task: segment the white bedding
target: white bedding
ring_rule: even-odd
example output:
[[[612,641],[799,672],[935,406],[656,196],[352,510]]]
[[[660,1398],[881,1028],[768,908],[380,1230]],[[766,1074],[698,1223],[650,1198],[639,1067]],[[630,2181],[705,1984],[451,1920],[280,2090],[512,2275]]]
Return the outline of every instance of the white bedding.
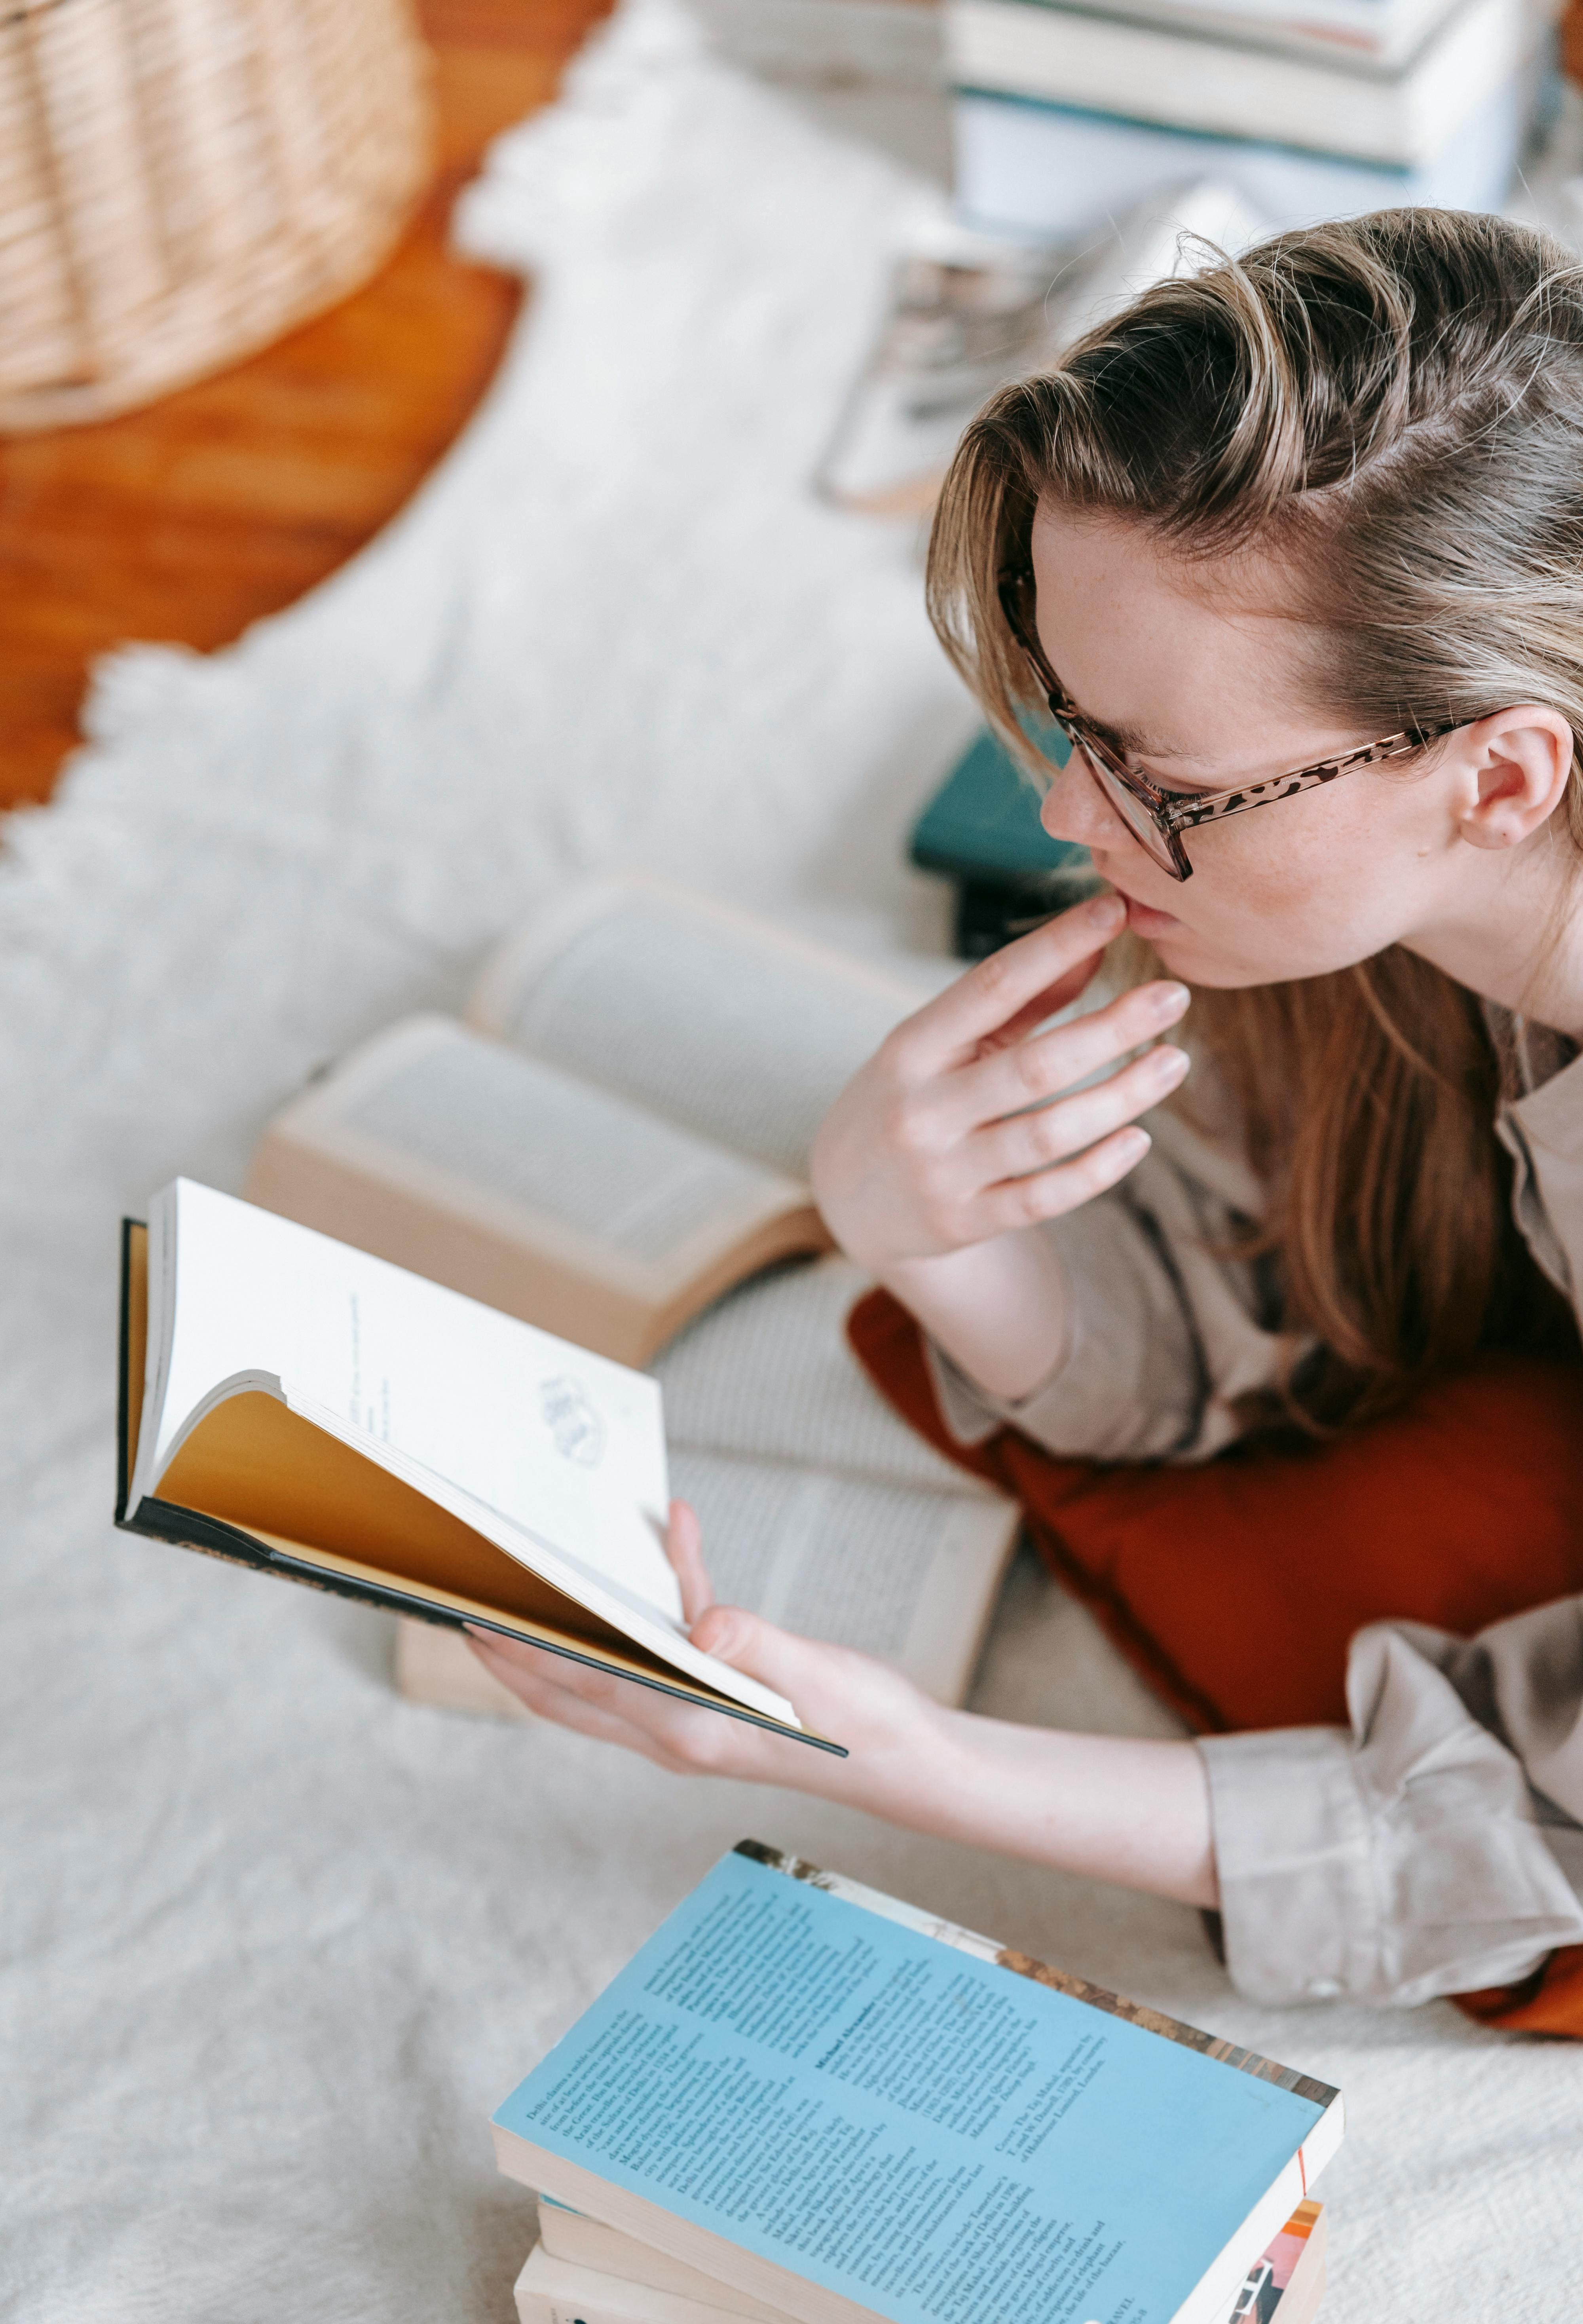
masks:
[[[633,0],[557,109],[503,143],[462,212],[466,244],[537,274],[527,321],[482,414],[412,508],[341,576],[223,655],[137,648],[105,671],[86,748],[52,807],[14,821],[0,876],[0,1239],[5,1278],[0,2133],[0,2301],[27,2323],[506,2324],[532,2202],[492,2172],[488,2112],[721,1849],[752,1831],[1174,2009],[1344,2086],[1352,2132],[1330,2180],[1335,2324],[1575,2319],[1583,2310],[1583,2055],[1486,2034],[1441,2005],[1408,2015],[1259,2013],[1231,1994],[1192,1914],[907,1837],[792,1797],[684,1784],[553,1731],[469,1723],[395,1699],[380,1618],[111,1530],[115,1222],[177,1168],[232,1185],[264,1114],[322,1057],[408,1006],[455,1001],[483,947],[522,910],[583,870],[641,861],[875,948],[939,949],[941,903],[896,860],[904,817],[971,721],[925,630],[911,540],[817,507],[804,484],[879,298],[888,239],[919,192],[878,156],[830,144],[776,98],[704,60],[668,0]],[[1058,1593],[1022,1570],[994,1640],[980,1701],[1008,1715],[1164,1732],[1168,1724]]]

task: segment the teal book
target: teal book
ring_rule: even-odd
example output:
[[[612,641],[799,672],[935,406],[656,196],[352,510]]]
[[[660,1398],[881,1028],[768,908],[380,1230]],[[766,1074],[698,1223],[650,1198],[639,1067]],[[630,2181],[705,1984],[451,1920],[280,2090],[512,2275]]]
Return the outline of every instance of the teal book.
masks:
[[[1097,885],[1086,849],[1050,837],[1040,824],[1038,793],[993,734],[985,730],[970,745],[921,814],[912,831],[909,853],[916,866],[966,881],[985,881],[1045,898],[1053,908]]]
[[[1222,2324],[1251,2266],[1305,2196],[1343,2135],[1340,2095],[1329,2086],[754,1841],[725,1856],[494,2116],[497,2160],[504,2172],[807,2324]]]

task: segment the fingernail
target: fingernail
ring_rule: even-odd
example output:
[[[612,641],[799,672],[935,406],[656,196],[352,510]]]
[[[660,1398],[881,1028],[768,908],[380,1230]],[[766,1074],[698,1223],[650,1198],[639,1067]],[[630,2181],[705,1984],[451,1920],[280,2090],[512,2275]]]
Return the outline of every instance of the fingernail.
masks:
[[[1183,1013],[1192,997],[1187,987],[1179,982],[1170,982],[1155,988],[1150,996],[1149,1006],[1151,1015],[1163,1023],[1172,1021]]]
[[[1148,1079],[1157,1086],[1167,1086],[1174,1084],[1184,1076],[1189,1064],[1188,1056],[1183,1049],[1170,1046],[1163,1046],[1150,1052],[1147,1061]]]
[[[1118,1136],[1114,1149],[1118,1173],[1132,1167],[1149,1150],[1152,1141],[1148,1134],[1136,1128],[1129,1128]]]
[[[1095,898],[1087,908],[1089,922],[1095,927],[1101,928],[1118,925],[1125,917],[1125,908],[1119,898],[1112,893]]]

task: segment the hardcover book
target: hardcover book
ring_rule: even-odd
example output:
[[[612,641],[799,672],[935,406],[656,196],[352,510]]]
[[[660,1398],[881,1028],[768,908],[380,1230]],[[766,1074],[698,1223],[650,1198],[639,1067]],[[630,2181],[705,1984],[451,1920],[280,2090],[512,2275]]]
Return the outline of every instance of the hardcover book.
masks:
[[[1255,2263],[1302,2201],[1342,2138],[1341,2098],[1330,2086],[759,1843],[746,1841],[720,1862],[494,2116],[496,2153],[502,2171],[801,2324],[935,2324],[1015,2311],[1024,2324],[1222,2324]]]
[[[148,1225],[124,1228],[118,1526],[458,1629],[469,1621],[702,1705],[839,1750],[802,1729],[790,1702],[693,1646],[683,1624],[678,1586],[661,1545],[669,1493],[659,1390],[652,1379],[367,1254],[211,1189],[177,1179],[154,1199]]]

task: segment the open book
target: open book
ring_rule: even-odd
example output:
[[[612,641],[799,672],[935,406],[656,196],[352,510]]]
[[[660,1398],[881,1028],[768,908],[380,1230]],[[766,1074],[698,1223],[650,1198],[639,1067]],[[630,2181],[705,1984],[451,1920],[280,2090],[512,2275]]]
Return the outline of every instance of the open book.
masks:
[[[805,2324],[935,2324],[953,2317],[1224,2324],[1342,2139],[1343,2104],[1331,2086],[758,1842],[743,1842],[715,1867],[493,2116],[499,2168],[614,2233],[603,2259],[640,2246],[686,2271],[673,2283],[717,2286],[716,2303],[759,2324],[781,2315]]]
[[[124,1236],[118,1525],[456,1628],[470,1621],[739,1718],[839,1750],[802,1729],[790,1702],[692,1646],[661,1536],[669,1497],[659,1390],[652,1379],[394,1266],[223,1194],[179,1178],[155,1197],[146,1230],[128,1222]]]
[[[845,1082],[925,992],[702,897],[638,874],[592,884],[504,945],[488,964],[467,1007],[468,1024],[433,1015],[408,1019],[361,1045],[281,1112],[262,1140],[244,1188],[249,1199],[628,1363],[643,1363],[722,1290],[778,1258],[830,1245],[805,1180],[809,1150],[820,1120]]]
[[[655,1364],[665,1391],[674,1489],[697,1507],[717,1594],[790,1628],[892,1661],[939,1701],[964,1696],[1018,1526],[1015,1506],[943,1461],[889,1412],[846,1348],[842,1326],[866,1282],[844,1259],[774,1267],[827,1246],[805,1175],[817,1125],[843,1084],[925,991],[704,898],[637,874],[584,888],[507,941],[485,965],[462,1024],[436,1016],[406,1020],[362,1045],[284,1109],[267,1131],[246,1182],[251,1199],[624,1362]],[[398,1681],[409,1698],[454,1709],[527,1716],[453,1634],[406,1621],[398,1635]]]

